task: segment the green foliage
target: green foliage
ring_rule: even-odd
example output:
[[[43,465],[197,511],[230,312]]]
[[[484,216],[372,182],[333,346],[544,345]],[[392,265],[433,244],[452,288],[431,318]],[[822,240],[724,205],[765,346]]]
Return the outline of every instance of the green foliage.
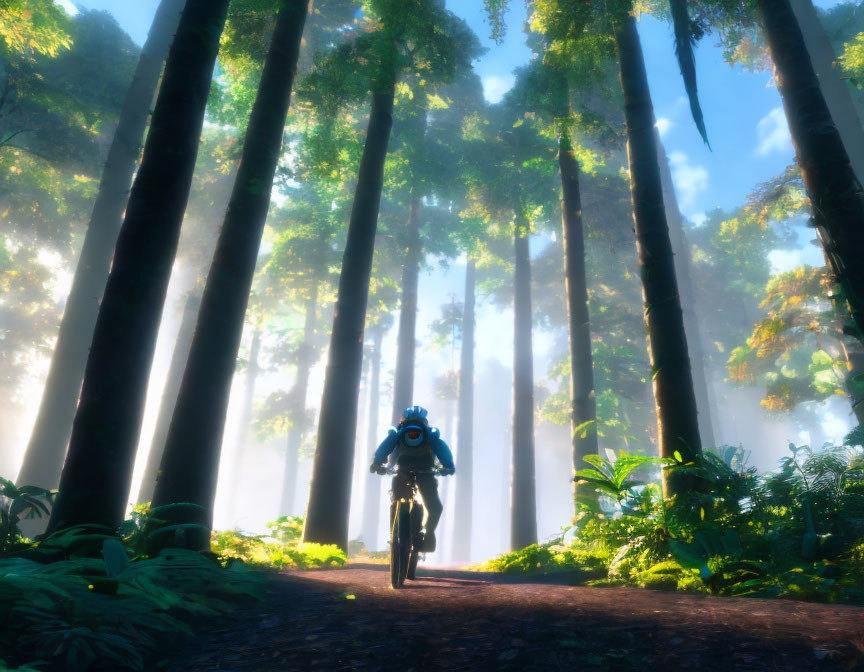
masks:
[[[176,643],[179,638],[192,635],[192,624],[200,625],[202,620],[226,616],[238,605],[261,595],[265,577],[239,565],[227,570],[201,554],[186,550],[168,549],[158,557],[128,564],[121,572],[113,575],[103,559],[86,558],[43,564],[17,557],[0,559],[0,644],[8,660],[38,668],[43,665],[74,672],[92,669],[143,670],[148,659],[157,654],[164,643]]]
[[[121,525],[119,531],[119,535],[122,539],[124,545],[134,559],[147,557],[148,553],[147,542],[147,532],[146,528],[150,518],[150,502],[135,504],[129,516]]]
[[[613,463],[608,458],[597,455],[590,455],[583,458],[594,468],[580,469],[575,473],[577,484],[587,484],[620,504],[632,496],[634,488],[645,484],[641,481],[635,480],[630,478],[631,473],[638,468],[650,464],[661,464],[664,460],[654,457],[628,454],[622,450]]]
[[[460,343],[464,305],[456,301],[454,297],[449,303],[442,304],[440,317],[430,323],[430,330],[433,337],[433,344],[439,348],[449,347],[454,348]]]
[[[509,4],[508,0],[484,0],[484,7],[487,13],[489,22],[491,27],[490,38],[494,40],[498,43],[501,43],[506,33],[506,24],[504,18]]]
[[[57,492],[33,486],[26,485],[18,487],[10,481],[0,477],[0,554],[8,552],[27,545],[18,528],[18,523],[22,518],[27,519],[38,518],[49,514],[49,508]]]
[[[271,535],[250,535],[236,530],[228,531],[214,531],[211,536],[211,551],[223,561],[230,564],[238,560],[254,566],[280,568],[316,569],[338,567],[347,564],[347,555],[336,546],[301,542],[303,519],[296,516],[283,516],[267,525],[271,531]]]
[[[766,393],[761,405],[771,411],[791,411],[801,402],[822,400],[833,395],[845,395],[847,369],[846,344],[842,317],[830,299],[834,283],[827,267],[802,266],[773,276],[765,287],[761,308],[765,311],[765,317],[755,325],[745,344],[734,349],[727,363],[731,378],[740,383],[765,385]]]
[[[854,40],[845,44],[845,49],[838,59],[839,63],[854,85],[860,89],[864,86],[864,31],[855,36]]]
[[[124,522],[119,531],[97,525],[81,525],[61,530],[32,542],[22,539],[17,529],[18,518],[45,515],[56,492],[30,486],[18,487],[0,478],[0,512],[3,534],[0,561],[0,646],[9,661],[35,670],[43,666],[72,671],[94,669],[143,670],[149,658],[157,654],[162,645],[193,634],[193,625],[229,614],[235,607],[261,595],[265,577],[239,564],[225,569],[209,555],[181,549],[166,549],[153,558],[147,556],[147,540],[160,509],[150,510],[149,503],[136,506],[130,519]],[[325,548],[304,550],[294,562],[295,566],[318,566],[333,561]],[[297,519],[281,519],[275,523],[279,535],[287,539],[296,536]]]
[[[522,549],[505,554],[486,563],[485,567],[492,571],[520,573],[539,570],[545,571],[555,564],[554,555],[548,548],[534,544]]]
[[[589,483],[602,483],[600,490],[618,503],[599,509],[577,504],[577,520],[559,539],[505,554],[483,565],[488,571],[545,572],[567,569],[602,570],[604,577],[595,583],[629,584],[649,588],[675,589],[718,594],[849,602],[864,602],[864,458],[859,445],[864,431],[858,427],[842,446],[827,446],[821,450],[790,445],[790,456],[782,459],[779,469],[760,476],[747,466],[744,451],[733,446],[704,452],[691,462],[672,461],[665,467],[698,479],[703,485],[691,494],[663,500],[653,483],[642,489],[627,486],[633,456],[621,455],[621,465],[603,460],[588,460],[594,468],[578,472],[591,472]]]
[[[72,43],[70,32],[70,19],[63,10],[52,0],[4,0],[0,5],[0,37],[6,50],[10,52],[24,55],[37,54],[54,57],[63,49],[69,49]]]

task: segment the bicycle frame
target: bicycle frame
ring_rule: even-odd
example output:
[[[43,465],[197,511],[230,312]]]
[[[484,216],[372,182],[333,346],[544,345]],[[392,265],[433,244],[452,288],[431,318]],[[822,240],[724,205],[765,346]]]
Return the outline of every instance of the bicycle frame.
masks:
[[[390,521],[391,525],[390,545],[390,584],[392,588],[397,589],[402,587],[406,579],[414,580],[420,553],[417,547],[423,522],[424,507],[416,498],[418,491],[416,478],[418,473],[431,473],[438,474],[439,470],[401,470],[397,468],[389,468],[383,473],[391,475],[406,475],[404,491],[398,493],[391,489]]]

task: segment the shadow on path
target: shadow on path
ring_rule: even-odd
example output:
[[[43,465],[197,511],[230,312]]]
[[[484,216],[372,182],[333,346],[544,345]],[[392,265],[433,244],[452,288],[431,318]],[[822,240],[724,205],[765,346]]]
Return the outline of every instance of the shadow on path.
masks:
[[[774,600],[713,597],[626,588],[597,588],[569,585],[561,575],[550,583],[493,574],[423,568],[417,580],[401,591],[387,587],[387,567],[379,565],[350,565],[347,569],[285,572],[277,576],[264,604],[207,633],[178,655],[166,668],[170,672],[319,670],[565,670],[617,672],[692,670],[707,672],[781,670],[808,672],[812,670],[864,670],[864,608]]]

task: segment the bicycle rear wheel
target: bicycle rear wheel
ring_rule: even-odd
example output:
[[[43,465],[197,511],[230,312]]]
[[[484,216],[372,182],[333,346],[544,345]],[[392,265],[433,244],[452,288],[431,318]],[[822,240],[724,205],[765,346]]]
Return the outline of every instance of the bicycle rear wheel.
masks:
[[[401,588],[408,573],[411,549],[411,527],[410,514],[407,503],[399,502],[396,507],[391,530],[390,567],[390,584],[392,588]]]

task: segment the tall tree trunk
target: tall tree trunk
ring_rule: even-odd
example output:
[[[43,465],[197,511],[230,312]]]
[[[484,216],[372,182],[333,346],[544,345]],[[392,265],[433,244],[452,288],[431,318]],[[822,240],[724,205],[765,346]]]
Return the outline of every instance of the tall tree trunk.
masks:
[[[57,488],[71,432],[100,301],[104,290],[134,171],[138,163],[141,143],[164,61],[177,28],[185,0],[162,0],[157,10],[120,113],[119,121],[104,165],[100,185],[66,304],[35,424],[18,477],[18,484]]]
[[[864,334],[864,193],[850,163],[849,157],[820,90],[819,81],[811,63],[800,28],[788,0],[759,0],[759,8],[766,37],[774,65],[774,75],[780,91],[798,161],[811,203],[819,236],[857,328],[859,340]]]
[[[395,76],[383,83],[373,95],[365,146],[361,160],[340,278],[327,367],[318,426],[318,436],[304,530],[304,541],[337,545],[347,551],[348,524],[359,381],[362,367],[363,337],[377,221],[383,184],[384,167],[392,124]]]
[[[466,266],[464,306],[462,320],[462,334],[459,381],[457,453],[458,479],[456,483],[456,502],[453,514],[454,526],[454,535],[453,558],[460,561],[471,561],[471,543],[473,523],[473,434],[475,309],[476,262],[471,258]]]
[[[655,134],[663,193],[665,210],[674,257],[676,274],[688,346],[692,354],[691,365],[693,382],[699,414],[698,419],[702,444],[709,446],[716,446],[711,413],[710,396],[706,371],[706,360],[702,347],[702,339],[699,319],[696,312],[696,301],[691,269],[691,256],[685,233],[681,214],[678,205],[670,168],[659,134],[655,130]]]
[[[413,395],[416,343],[416,322],[417,316],[420,254],[420,210],[421,204],[419,194],[414,193],[412,197],[401,286],[402,290],[399,324],[397,340],[397,354],[394,378],[394,392],[392,417],[391,422],[395,427],[400,421],[403,411],[413,404]]]
[[[259,365],[259,360],[261,344],[261,330],[256,327],[253,331],[246,371],[244,377],[243,396],[234,436],[231,446],[233,453],[233,466],[231,473],[235,500],[240,501],[239,493],[244,467],[248,460],[248,449],[250,445],[252,436],[251,430],[256,381],[261,369]]]
[[[270,202],[273,180],[281,152],[283,135],[307,9],[307,0],[280,0],[275,26],[245,138],[237,177],[225,216],[205,288],[193,343],[171,424],[153,501],[154,507],[183,502],[203,506],[202,516],[187,508],[176,509],[164,517],[168,524],[197,523],[210,528],[218,475],[219,457],[229,396],[253,277]],[[198,538],[176,542],[186,545],[209,547],[209,531]],[[155,545],[174,543],[165,535],[160,535]]]
[[[303,35],[301,39],[301,49],[298,64],[298,72],[302,77],[314,67],[314,59],[316,52],[316,47],[314,37],[314,21],[309,21],[305,23]],[[313,17],[321,12],[315,8],[315,0],[309,0],[308,7],[308,14]]]
[[[588,467],[582,458],[598,453],[596,401],[593,372],[593,365],[584,236],[579,177],[580,169],[568,136],[562,132],[559,141],[559,166],[562,184],[562,221],[566,294],[567,298],[571,366],[570,387],[572,408],[571,415],[571,429],[572,463],[574,471]],[[574,483],[574,498],[584,493]]]
[[[665,213],[656,144],[654,138],[654,115],[641,46],[634,17],[629,15],[615,30],[628,141],[628,153],[637,250],[641,271],[644,307],[658,426],[659,454],[671,458],[676,451],[686,460],[701,451],[697,410],[682,314],[675,273],[674,260]],[[691,486],[685,479],[665,479],[664,485],[669,495]]]
[[[454,537],[451,527],[455,511],[449,511],[447,515],[442,515],[439,524],[437,536],[439,540],[436,551],[440,563],[453,561],[453,550],[450,543]],[[452,441],[456,417],[456,399],[444,399],[444,405],[445,413],[443,426],[441,428],[441,436],[447,441]],[[440,498],[445,511],[448,511],[451,490],[453,486],[453,479],[449,477],[439,478],[439,486]],[[454,458],[458,460],[458,453]]]
[[[372,349],[370,367],[369,399],[368,404],[367,449],[370,464],[379,442],[377,431],[380,400],[381,343],[383,331],[379,325],[370,329],[372,338]],[[362,531],[362,537],[367,550],[373,551],[377,550],[378,528],[378,522],[382,513],[380,509],[381,476],[369,473],[366,477],[363,508]]]
[[[515,259],[514,288],[514,349],[513,382],[511,526],[511,550],[517,550],[537,542],[534,439],[534,394],[532,328],[531,279],[529,244],[529,223],[520,213],[514,225]]]
[[[58,495],[49,523],[49,532],[80,524],[101,524],[116,528],[124,518],[155,343],[192,178],[212,75],[229,0],[188,0],[170,51],[138,174],[135,178],[97,321]]]
[[[317,325],[318,294],[319,284],[314,281],[306,302],[304,330],[304,340],[298,360],[296,380],[291,393],[290,403],[292,424],[288,433],[287,449],[283,477],[280,515],[293,515],[296,498],[297,474],[300,453],[306,428],[306,406],[308,387],[311,369],[316,359],[313,341]]]
[[[864,131],[857,113],[847,84],[835,67],[837,57],[811,0],[789,0],[801,31],[805,45],[815,72],[819,80],[821,90],[830,113],[840,135],[859,183],[864,181]]]
[[[189,292],[184,309],[179,330],[169,366],[167,378],[161,399],[153,437],[144,473],[137,497],[136,502],[150,502],[152,498],[171,419],[190,350],[201,299],[197,286]]]

